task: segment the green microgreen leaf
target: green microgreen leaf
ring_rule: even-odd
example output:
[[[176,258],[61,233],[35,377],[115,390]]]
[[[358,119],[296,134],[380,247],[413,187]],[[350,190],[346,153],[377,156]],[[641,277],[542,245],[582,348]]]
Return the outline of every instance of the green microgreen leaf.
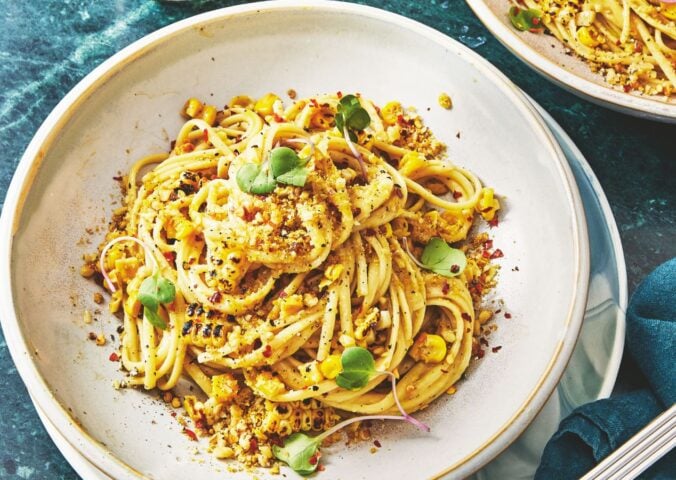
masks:
[[[289,185],[301,187],[304,186],[307,179],[308,173],[308,169],[304,167],[298,167],[281,175],[276,178],[277,182]]]
[[[242,166],[238,171],[236,175],[236,180],[239,187],[242,191],[249,193],[251,192],[251,188],[253,183],[259,174],[261,169],[259,165],[251,163],[247,163]]]
[[[520,31],[533,30],[538,30],[542,29],[542,12],[537,9],[525,9],[514,6],[509,9],[509,18],[513,26]]]
[[[277,147],[272,150],[270,154],[270,165],[273,177],[275,178],[296,168],[300,165],[301,161],[295,151],[287,147]]]
[[[272,446],[273,455],[278,459],[288,464],[293,470],[302,475],[308,475],[314,472],[318,466],[317,453],[321,439],[320,437],[311,437],[302,433],[294,433],[285,440],[283,448],[276,445]],[[314,462],[310,459],[314,458]]]
[[[349,347],[343,351],[341,358],[341,362],[343,370],[336,378],[336,382],[340,387],[351,390],[357,390],[364,387],[375,373],[375,362],[373,356],[367,349],[360,347]]]
[[[273,177],[270,169],[262,168],[259,173],[251,184],[250,193],[257,194],[267,194],[272,192],[276,188],[276,183]]]
[[[154,326],[161,329],[166,329],[167,327],[165,322],[159,315],[158,311],[160,304],[167,304],[174,301],[176,292],[174,284],[169,280],[163,277],[156,271],[153,275],[144,279],[139,288],[138,299],[144,307],[144,317]]]
[[[155,327],[163,330],[167,330],[167,325],[156,310],[152,310],[146,306],[144,309],[144,317]]]
[[[454,277],[462,273],[466,267],[467,261],[466,257],[463,251],[449,246],[445,241],[437,237],[433,237],[428,243],[424,249],[420,260],[424,267],[440,275],[447,277]]]
[[[370,124],[371,120],[367,111],[361,106],[357,97],[353,95],[344,95],[341,99],[337,107],[337,113],[335,119],[338,130],[342,133],[345,125],[347,126],[351,139],[356,142],[356,138],[355,130],[359,131],[364,129]]]

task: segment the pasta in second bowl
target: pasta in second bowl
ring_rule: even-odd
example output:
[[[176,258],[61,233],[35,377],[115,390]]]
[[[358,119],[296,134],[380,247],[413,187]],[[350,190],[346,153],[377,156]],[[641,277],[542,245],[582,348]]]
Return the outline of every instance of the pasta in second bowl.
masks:
[[[415,417],[432,428],[428,435],[398,421],[372,427],[372,435],[382,446],[375,455],[362,445],[328,447],[322,461],[333,477],[368,478],[385,474],[397,479],[413,464],[416,476],[466,475],[491,459],[527,426],[556,384],[575,343],[583,313],[588,277],[588,251],[584,218],[572,176],[552,138],[511,84],[479,57],[439,33],[392,14],[349,4],[272,2],[213,12],[175,24],[136,43],[104,64],[66,97],[35,137],[18,170],[2,218],[3,230],[14,234],[2,238],[3,279],[11,280],[12,292],[2,302],[3,327],[21,375],[41,409],[83,455],[113,478],[163,478],[174,475],[220,478],[229,465],[203,455],[195,459],[195,445],[161,397],[133,389],[113,389],[121,376],[111,335],[118,340],[117,321],[95,301],[99,288],[79,275],[83,255],[105,242],[103,230],[81,233],[105,222],[121,205],[115,179],[133,171],[137,159],[166,150],[173,137],[204,152],[218,144],[218,133],[193,118],[184,132],[177,110],[189,95],[220,106],[242,92],[262,99],[268,92],[295,89],[301,99],[338,91],[361,93],[380,107],[393,99],[417,107],[426,124],[448,148],[448,157],[460,168],[428,163],[389,150],[395,169],[370,158],[369,148],[353,146],[364,155],[366,178],[382,188],[379,205],[364,203],[355,216],[337,202],[326,216],[353,215],[352,228],[311,229],[314,213],[290,222],[316,234],[319,250],[298,246],[302,262],[251,247],[251,255],[270,272],[281,271],[287,280],[266,289],[267,281],[242,292],[285,292],[277,308],[292,308],[323,281],[328,301],[346,314],[327,319],[337,325],[355,310],[344,301],[348,275],[367,280],[357,287],[373,309],[392,312],[397,304],[418,311],[416,295],[396,285],[424,287],[455,319],[473,315],[469,293],[460,277],[444,279],[418,268],[413,259],[425,264],[421,248],[432,240],[424,235],[435,214],[409,203],[418,181],[430,186],[424,170],[432,166],[436,176],[456,175],[457,197],[450,207],[484,200],[487,209],[495,208],[479,180],[504,196],[499,225],[490,230],[492,241],[505,255],[494,260],[501,268],[493,300],[504,302],[499,328],[489,341],[502,349],[468,368],[454,395],[443,395]],[[204,235],[189,242],[174,241],[190,231],[180,220],[202,216],[202,226],[217,218],[230,195],[237,206],[250,201],[254,218],[261,212],[256,205],[270,196],[245,194],[247,189],[266,188],[266,177],[256,184],[257,174],[229,184],[218,169],[232,168],[233,175],[265,158],[235,156],[221,166],[216,159],[203,159],[216,177],[178,177],[182,193],[172,199],[170,188],[156,188],[178,161],[190,161],[190,153],[151,159],[158,164],[148,180],[150,210],[139,209],[140,241],[168,249],[156,255],[162,277],[175,284],[198,285],[184,303],[186,317],[193,302],[236,313],[239,299],[218,298],[208,290],[228,277],[209,279],[209,261],[194,251],[217,237]],[[307,132],[284,121],[261,127],[263,153],[281,149],[308,165],[308,184],[321,191],[322,182],[311,177],[324,164],[326,175],[343,175],[357,202],[360,184],[351,178],[362,170],[344,136]],[[265,371],[253,364],[302,340],[308,350],[307,363],[338,354],[341,337],[322,336],[322,324],[286,338],[282,324],[279,331],[262,332],[271,350],[253,340],[249,357],[253,386]],[[121,240],[111,246],[103,262],[121,261],[110,273],[112,281],[133,293],[153,271],[142,246]],[[405,409],[416,410],[454,381],[466,363],[469,337],[455,343],[462,331],[437,331],[450,354],[457,344],[461,369],[443,372],[447,377],[428,392],[403,401]],[[166,388],[176,362],[144,363],[130,342],[127,354],[133,381]],[[383,387],[352,406],[348,398],[336,397],[329,406],[350,410],[396,412],[391,395]],[[419,225],[420,240],[405,247],[388,235],[404,205],[411,224],[430,213]],[[369,330],[373,322],[363,322],[362,342],[370,337],[384,371],[402,352]],[[290,394],[289,401],[302,401],[301,374],[294,363],[285,370],[288,393],[268,391],[269,396]],[[405,343],[419,338],[413,334],[426,319],[412,313],[399,315]],[[197,341],[182,353],[212,362],[232,362],[234,357],[206,358],[211,353]],[[165,307],[143,303],[143,314],[167,322]],[[122,278],[124,261],[135,262],[143,276]],[[193,336],[196,323],[188,318],[178,324],[182,335]],[[303,271],[329,261],[317,278],[303,278]],[[437,104],[440,92],[451,94],[453,107],[448,111]],[[326,207],[298,197],[298,211]],[[366,101],[360,103],[373,120],[382,118]],[[273,174],[278,192],[294,190],[280,185],[283,172]],[[230,253],[223,252],[235,277],[240,274]],[[434,361],[407,370],[435,371]],[[307,297],[308,312],[324,317],[328,309],[313,313],[311,295]],[[333,253],[323,250],[321,236],[336,247]],[[297,172],[284,178],[293,185],[304,174]],[[93,323],[83,323],[84,309],[93,312]],[[427,232],[428,237],[445,236],[438,228]],[[445,299],[458,283],[456,301]],[[248,115],[245,106],[227,115]],[[383,331],[394,335],[382,314]],[[162,202],[176,202],[176,209],[160,207]],[[333,172],[327,158],[345,172]],[[367,270],[392,264],[381,273]],[[336,94],[321,103],[340,102]],[[170,358],[163,346],[157,358]],[[261,64],[275,74],[261,75]],[[190,205],[179,205],[189,191]],[[201,181],[209,189],[190,189]],[[139,309],[131,300],[122,308]],[[333,48],[338,37],[346,48]],[[432,339],[429,351],[442,346]],[[286,119],[303,117],[302,109]],[[321,388],[332,390],[330,378]]]

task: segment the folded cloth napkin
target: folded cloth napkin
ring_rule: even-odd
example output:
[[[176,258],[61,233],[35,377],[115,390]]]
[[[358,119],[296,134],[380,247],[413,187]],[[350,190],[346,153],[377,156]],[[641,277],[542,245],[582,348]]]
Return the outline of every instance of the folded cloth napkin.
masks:
[[[535,475],[535,480],[563,480],[580,478],[662,412],[676,402],[676,257],[660,266],[649,275],[637,289],[630,302],[627,314],[626,344],[629,352],[646,378],[649,388],[616,396],[584,405],[575,410],[560,423],[559,429],[546,445],[539,467]],[[676,449],[645,471],[640,478],[653,479],[676,479]]]

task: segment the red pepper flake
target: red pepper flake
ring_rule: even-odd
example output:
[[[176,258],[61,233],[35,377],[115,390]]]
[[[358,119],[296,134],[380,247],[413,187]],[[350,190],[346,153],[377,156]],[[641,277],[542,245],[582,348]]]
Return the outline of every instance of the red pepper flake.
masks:
[[[283,117],[282,117],[276,113],[275,112],[274,117],[275,122],[279,123],[283,123],[284,121]]]
[[[258,443],[256,438],[255,437],[250,440],[249,453],[255,453],[258,449]]]
[[[486,346],[486,347],[490,345],[489,344],[487,340],[483,337],[482,336],[479,340],[480,344]]]
[[[252,221],[255,217],[255,211],[250,210],[245,207],[243,207],[243,219],[246,221]]]
[[[263,352],[263,356],[267,358],[271,357],[272,353],[272,349],[271,345],[267,344]]]
[[[190,440],[194,441],[198,441],[197,435],[192,430],[185,428],[184,427],[183,432],[184,434],[190,438]]]
[[[317,471],[321,472],[325,470],[325,466],[323,464],[319,464],[317,468]]]
[[[175,262],[176,257],[176,253],[172,251],[166,251],[168,252],[163,252],[163,255],[168,262],[173,263]]]
[[[203,132],[203,138],[204,142],[208,142],[209,140],[209,136],[208,129],[204,129]]]
[[[504,256],[503,252],[499,249],[497,249],[491,254],[490,258],[493,259],[500,258]]]
[[[111,362],[115,362],[119,361],[119,356],[116,352],[112,352],[109,357],[109,359]]]
[[[511,319],[512,317],[512,315],[511,314],[506,312],[504,315],[505,318],[507,319]]]
[[[442,293],[445,295],[449,293],[450,287],[449,283],[445,281],[444,282],[442,286]]]
[[[479,358],[482,358],[484,355],[484,351],[481,347],[480,343],[477,342],[473,342],[472,347],[472,356]]]
[[[177,413],[176,411],[172,411],[171,410],[170,415],[175,418],[176,416],[177,418]]]
[[[482,256],[485,258],[491,258],[491,254],[488,250],[484,250],[482,253]]]
[[[89,332],[88,337],[90,340],[95,341],[97,337],[97,334],[94,332]]]
[[[313,106],[313,107],[318,108],[319,108],[319,105],[315,98],[311,98],[313,99],[310,99],[310,101]]]
[[[188,142],[185,143],[180,146],[181,149],[183,153],[186,153],[191,152],[194,150],[194,146],[192,143]]]
[[[173,312],[175,311],[175,302],[170,302],[172,303],[166,304],[167,309]]]
[[[406,123],[405,122],[404,118],[402,114],[399,114],[397,117],[397,123],[402,124]]]
[[[488,222],[489,226],[493,228],[498,226],[499,222],[497,214],[496,214],[492,220]]]
[[[453,191],[452,195],[454,199],[458,199],[462,196],[462,192],[457,191]]]
[[[215,291],[209,298],[209,301],[213,303],[217,303],[221,301],[222,297],[222,295],[219,291]]]
[[[455,264],[450,267],[450,272],[456,274],[460,271],[460,269],[459,265]]]
[[[631,90],[631,86],[629,85],[625,85],[624,84],[623,89],[625,93],[629,93]]]
[[[491,349],[493,353],[497,353],[502,347],[503,346],[496,346]]]
[[[287,293],[285,291],[281,291],[278,296],[279,298],[283,298],[287,297]]]
[[[318,460],[316,456],[317,455],[313,455],[313,456],[309,458],[308,462],[312,465],[316,465],[318,461]]]
[[[489,249],[491,249],[493,246],[493,240],[491,239],[487,239],[483,244],[484,248]]]
[[[341,99],[343,97],[343,93],[341,91],[337,91],[336,94],[339,99]]]
[[[495,314],[499,314],[501,311],[501,309],[499,309],[494,312]]]
[[[394,192],[397,197],[399,198],[403,198],[403,193],[400,186],[395,184]]]
[[[467,313],[463,312],[461,315],[462,318],[466,321],[471,321],[471,316]]]
[[[532,21],[533,25],[539,25],[540,23],[540,19],[538,17],[534,17],[533,19],[532,17]]]
[[[122,176],[113,176],[113,178],[112,176],[113,180],[117,181],[121,181],[122,180]]]
[[[378,439],[374,440],[374,444],[377,448],[381,448],[382,446]]]

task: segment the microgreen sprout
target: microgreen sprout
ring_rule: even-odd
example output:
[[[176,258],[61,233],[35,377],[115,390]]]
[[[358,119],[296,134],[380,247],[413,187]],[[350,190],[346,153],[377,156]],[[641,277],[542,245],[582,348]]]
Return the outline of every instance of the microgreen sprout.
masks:
[[[509,18],[513,26],[520,31],[530,31],[534,33],[541,31],[542,27],[542,12],[537,9],[525,9],[514,6],[509,9]]]
[[[145,243],[135,237],[127,236],[121,236],[110,241],[102,250],[99,261],[100,270],[105,281],[111,292],[115,292],[116,288],[106,271],[105,266],[105,261],[106,255],[110,248],[115,244],[124,241],[131,241],[140,245],[144,250],[146,262],[150,261],[153,265],[153,274],[145,279],[139,287],[138,298],[140,302],[144,307],[144,317],[154,326],[161,329],[167,329],[166,324],[159,314],[159,305],[173,302],[175,298],[175,287],[173,283],[160,275],[159,266],[150,249]]]
[[[371,378],[377,375],[388,375],[391,381],[393,395],[397,406],[402,415],[380,415],[358,416],[347,419],[317,436],[312,437],[302,433],[295,433],[287,438],[283,447],[273,446],[272,450],[275,457],[286,463],[295,471],[302,475],[308,475],[315,471],[318,465],[319,449],[323,440],[343,428],[353,423],[371,420],[404,420],[427,432],[431,431],[428,426],[406,413],[399,400],[396,389],[396,377],[391,372],[376,370],[373,356],[367,349],[360,347],[349,347],[343,351],[341,358],[342,371],[336,378],[336,383],[343,388],[351,390],[357,390],[367,385]]]
[[[242,191],[255,194],[267,194],[273,191],[278,183],[301,187],[305,185],[308,173],[306,165],[310,158],[301,159],[292,148],[282,146],[273,148],[270,153],[269,160],[262,165],[250,163],[244,164],[238,171],[236,177],[237,184]]]
[[[420,267],[434,272],[440,275],[451,278],[460,275],[466,267],[467,261],[464,251],[449,246],[442,238],[434,237],[428,242],[423,250],[420,260],[416,259],[409,249],[407,240],[404,237],[404,246],[411,259]]]
[[[362,174],[365,180],[367,176],[365,164],[362,156],[354,144],[357,140],[357,134],[354,132],[363,130],[370,124],[371,119],[367,111],[361,106],[357,97],[353,95],[344,95],[341,99],[338,105],[335,118],[336,126],[343,135],[348,146],[352,153],[359,163]]]

